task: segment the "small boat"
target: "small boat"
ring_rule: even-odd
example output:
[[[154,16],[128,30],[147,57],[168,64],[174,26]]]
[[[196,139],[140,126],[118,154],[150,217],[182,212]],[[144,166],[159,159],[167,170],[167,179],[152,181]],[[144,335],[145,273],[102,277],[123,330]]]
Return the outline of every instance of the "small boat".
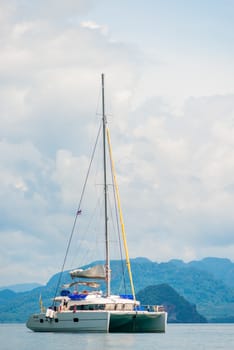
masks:
[[[99,264],[83,269],[80,268],[70,271],[71,282],[63,285],[60,295],[54,297],[52,306],[45,310],[41,307],[41,311],[30,316],[26,324],[29,329],[36,332],[85,332],[90,333],[94,332],[103,333],[115,332],[136,333],[150,333],[165,332],[167,320],[167,313],[161,305],[151,305],[143,306],[136,299],[130,262],[127,245],[119,194],[111,148],[110,135],[105,112],[104,93],[104,73],[101,77],[102,95],[102,123],[101,123],[103,151],[104,205],[104,221],[105,257],[104,264]],[[129,283],[131,290],[130,294],[111,295],[111,262],[110,257],[108,217],[107,172],[107,153],[108,149],[114,189],[116,199],[124,249],[126,266],[129,277]],[[75,225],[77,217],[81,214],[81,206],[79,204],[74,225]],[[62,270],[63,271],[67,254],[71,241],[70,237]],[[105,284],[105,292],[99,290],[101,282]],[[80,292],[80,287],[86,289]],[[61,283],[61,277],[58,283]]]

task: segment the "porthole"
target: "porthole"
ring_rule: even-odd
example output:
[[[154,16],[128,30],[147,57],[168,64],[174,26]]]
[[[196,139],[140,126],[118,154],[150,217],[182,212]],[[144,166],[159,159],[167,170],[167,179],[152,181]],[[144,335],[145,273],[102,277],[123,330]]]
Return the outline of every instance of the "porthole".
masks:
[[[59,322],[58,318],[55,318],[55,323],[58,323]]]
[[[40,323],[43,323],[45,321],[42,319],[40,319]]]
[[[75,322],[79,322],[79,319],[78,318],[74,318],[73,321]]]

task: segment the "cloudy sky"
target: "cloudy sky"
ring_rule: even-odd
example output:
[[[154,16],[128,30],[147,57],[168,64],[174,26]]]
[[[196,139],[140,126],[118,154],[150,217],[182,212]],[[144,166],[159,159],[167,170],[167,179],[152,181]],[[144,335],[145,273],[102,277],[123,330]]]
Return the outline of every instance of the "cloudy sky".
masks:
[[[59,270],[71,229],[92,144],[99,120],[100,75],[104,71],[106,80],[106,107],[109,121],[131,257],[144,256],[158,262],[177,258],[188,261],[208,256],[225,257],[233,260],[234,254],[234,8],[233,0],[147,0],[143,1],[123,0],[114,1],[102,0],[0,0],[0,224],[0,285],[27,282],[45,283],[51,275]]]

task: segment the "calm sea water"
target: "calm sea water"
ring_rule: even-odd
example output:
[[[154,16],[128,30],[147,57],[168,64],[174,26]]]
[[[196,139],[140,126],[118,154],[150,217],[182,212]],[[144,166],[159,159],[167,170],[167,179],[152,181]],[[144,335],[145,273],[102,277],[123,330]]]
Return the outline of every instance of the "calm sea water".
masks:
[[[109,350],[132,349],[137,350],[141,349],[174,350],[213,350],[217,349],[222,350],[234,350],[234,324],[192,324],[168,325],[166,334],[76,334],[36,333],[31,332],[23,324],[0,324],[0,349],[5,350],[12,350],[16,349],[25,350],[62,350],[66,349],[97,350]]]

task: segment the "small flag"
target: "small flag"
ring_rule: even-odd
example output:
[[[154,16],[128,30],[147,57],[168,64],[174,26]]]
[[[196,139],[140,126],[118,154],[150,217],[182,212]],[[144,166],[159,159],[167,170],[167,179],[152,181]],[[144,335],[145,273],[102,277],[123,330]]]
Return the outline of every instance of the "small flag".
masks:
[[[83,210],[78,210],[77,212],[77,216],[80,215],[81,215],[82,211]]]

